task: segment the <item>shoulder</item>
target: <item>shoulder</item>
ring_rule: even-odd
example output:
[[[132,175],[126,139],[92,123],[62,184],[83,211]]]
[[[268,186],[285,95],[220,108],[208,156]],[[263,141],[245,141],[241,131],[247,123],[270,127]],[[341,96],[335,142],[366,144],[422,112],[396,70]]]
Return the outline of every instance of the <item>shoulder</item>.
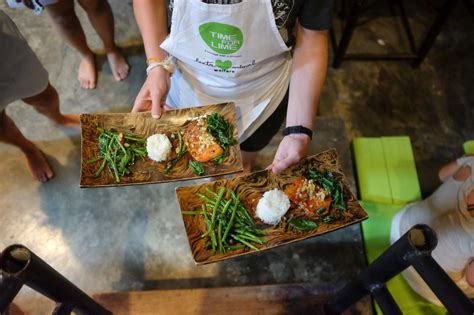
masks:
[[[331,19],[331,15],[333,0],[295,0],[298,11],[298,17],[300,22],[303,27],[308,29],[315,30],[326,30],[330,28]]]

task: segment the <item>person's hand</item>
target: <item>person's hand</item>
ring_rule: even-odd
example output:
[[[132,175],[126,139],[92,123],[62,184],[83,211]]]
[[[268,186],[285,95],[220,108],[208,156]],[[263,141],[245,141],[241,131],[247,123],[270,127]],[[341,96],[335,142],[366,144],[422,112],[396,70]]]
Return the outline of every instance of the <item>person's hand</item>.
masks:
[[[309,136],[302,134],[292,134],[285,136],[279,145],[273,161],[269,168],[276,174],[280,173],[287,168],[292,165],[299,162],[302,158],[306,156],[308,152],[310,140]]]
[[[23,3],[26,7],[30,9],[34,9],[34,4],[33,6],[32,0],[14,0],[18,3]]]
[[[136,98],[132,111],[133,112],[151,111],[152,117],[155,118],[160,118],[163,110],[171,109],[165,103],[170,87],[170,73],[160,66],[151,70],[148,75],[146,80]]]

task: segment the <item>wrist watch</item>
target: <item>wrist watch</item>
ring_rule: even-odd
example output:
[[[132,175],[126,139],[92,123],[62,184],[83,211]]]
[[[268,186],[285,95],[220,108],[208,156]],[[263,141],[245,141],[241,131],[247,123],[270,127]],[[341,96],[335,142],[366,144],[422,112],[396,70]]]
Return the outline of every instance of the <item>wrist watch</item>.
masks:
[[[284,137],[290,134],[305,134],[309,136],[310,140],[312,140],[312,136],[313,134],[312,130],[301,125],[296,125],[298,126],[290,126],[285,128],[282,133]]]

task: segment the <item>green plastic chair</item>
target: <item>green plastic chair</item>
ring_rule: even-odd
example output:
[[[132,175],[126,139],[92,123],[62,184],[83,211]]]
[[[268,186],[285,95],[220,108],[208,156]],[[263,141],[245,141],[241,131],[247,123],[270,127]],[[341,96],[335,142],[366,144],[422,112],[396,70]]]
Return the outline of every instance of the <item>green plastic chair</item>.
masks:
[[[369,215],[369,219],[362,222],[362,227],[368,263],[372,262],[390,246],[390,233],[392,217],[407,204],[421,199],[421,193],[411,143],[409,137],[403,136],[396,137],[385,137],[357,138],[353,140],[353,150],[356,168],[359,190],[361,198],[361,205]],[[388,281],[387,286],[403,313],[411,315],[440,314],[447,314],[446,309],[435,305],[426,300],[413,291],[401,274]],[[380,309],[376,306],[377,313],[381,314]]]
[[[466,141],[463,145],[463,148],[466,155],[474,155],[474,140],[468,140],[470,141]]]

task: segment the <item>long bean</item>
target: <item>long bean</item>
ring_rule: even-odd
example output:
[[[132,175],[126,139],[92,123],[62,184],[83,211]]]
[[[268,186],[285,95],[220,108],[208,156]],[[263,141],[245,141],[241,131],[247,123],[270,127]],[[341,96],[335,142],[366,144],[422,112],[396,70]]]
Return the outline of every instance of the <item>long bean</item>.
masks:
[[[178,153],[176,157],[177,158],[175,158],[169,162],[167,164],[166,168],[164,169],[165,173],[169,173],[176,164],[183,158],[187,151],[187,149],[181,135],[181,129],[178,129],[177,133],[178,135],[179,144],[178,149]]]
[[[137,156],[143,160],[147,153],[145,145],[147,141],[130,134],[124,133],[120,133],[113,129],[107,131],[99,127],[97,129],[99,133],[98,141],[99,147],[99,155],[93,159],[89,160],[88,163],[93,163],[101,161],[101,163],[96,171],[94,175],[97,177],[102,173],[106,165],[114,177],[115,182],[120,183],[120,177],[130,173],[129,166],[133,165]]]
[[[219,249],[220,252],[223,253],[224,249],[223,250],[222,237],[222,221],[219,221],[218,225],[217,240],[218,245]]]
[[[218,195],[217,200],[215,203],[213,210],[211,219],[211,223],[214,224],[217,216],[217,211],[221,200],[224,194],[225,190],[222,186],[221,188]]]
[[[202,236],[206,236],[213,232],[214,225],[216,220],[218,207],[220,200],[222,197],[225,191],[223,188],[222,188],[219,193],[219,195],[217,201],[216,201],[212,210],[211,220],[211,224],[207,232]]]
[[[259,243],[260,244],[264,244],[264,241],[252,236],[248,236],[247,234],[238,234],[239,237],[255,242]]]
[[[250,243],[236,235],[232,234],[231,237],[245,245],[253,249],[258,251],[259,249]]]
[[[235,218],[235,214],[238,206],[238,200],[236,200],[233,209],[232,207],[231,217],[229,222],[225,230],[223,237],[223,241],[225,242],[227,236],[230,231],[231,227],[232,229],[234,218]]]
[[[217,191],[207,188],[206,194],[200,193],[196,194],[203,200],[199,214],[203,216],[206,224],[206,231],[200,236],[209,238],[209,245],[214,253],[218,249],[222,254],[229,250],[241,249],[247,247],[253,250],[259,250],[253,243],[262,245],[267,242],[259,237],[267,234],[264,230],[258,229],[255,223],[243,205],[240,200],[240,196],[231,190],[227,190],[229,194],[230,198],[225,197],[226,188],[220,187]],[[183,211],[183,213],[196,214],[196,211]],[[233,243],[237,240],[237,244]]]

